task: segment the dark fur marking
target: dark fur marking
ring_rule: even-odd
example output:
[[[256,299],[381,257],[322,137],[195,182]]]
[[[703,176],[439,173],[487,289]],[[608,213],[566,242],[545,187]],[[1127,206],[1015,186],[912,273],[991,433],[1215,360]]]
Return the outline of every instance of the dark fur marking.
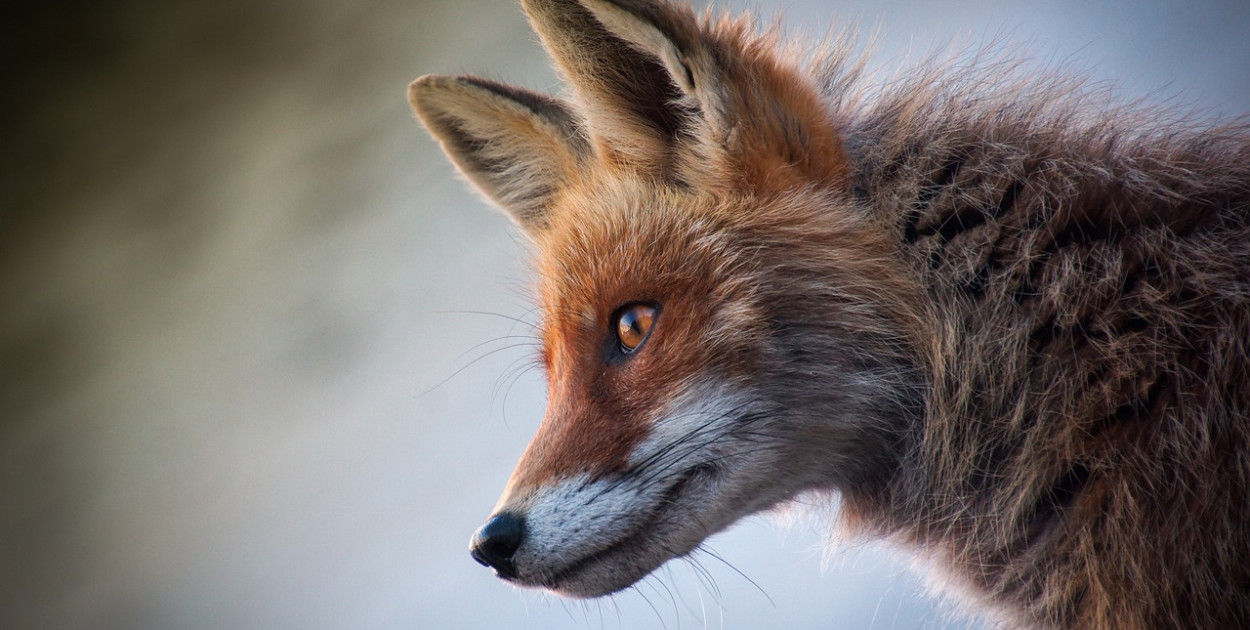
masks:
[[[907,213],[904,229],[903,241],[907,244],[914,244],[918,238],[917,225],[921,217],[921,212],[917,209]]]
[[[1025,186],[1024,179],[1018,179],[1013,181],[1011,185],[1007,187],[992,215],[996,219],[1004,216],[1013,209],[1018,198]]]
[[[963,159],[955,158],[945,164],[935,177],[931,180],[933,184],[923,187],[917,199],[918,205],[922,207],[928,206],[941,192],[951,186],[955,181],[964,163]]]
[[[1075,462],[1070,470],[1059,478],[1045,494],[1042,499],[1047,509],[1056,510],[1071,506],[1092,476],[1092,471],[1088,466],[1080,462]]]
[[[963,206],[944,219],[934,232],[928,232],[928,234],[936,233],[943,242],[947,242],[961,232],[968,231],[985,223],[989,218],[983,208],[972,206]]]
[[[1052,318],[1034,328],[1029,337],[1031,353],[1035,355],[1040,353],[1055,340],[1054,339],[1062,333],[1064,329],[1056,323]]]
[[[1162,399],[1162,395],[1169,380],[1167,374],[1157,374],[1145,392],[1134,396],[1127,402],[1116,407],[1114,411],[1106,417],[1089,428],[1089,434],[1098,435],[1117,427],[1123,427],[1151,414],[1156,411]]]
[[[1093,219],[1087,216],[1067,220],[1054,234],[1050,246],[1051,251],[1059,252],[1075,244],[1087,244],[1116,238],[1118,235],[1106,225],[1101,225]]]
[[[499,173],[506,169],[509,163],[502,159],[490,160],[482,158],[483,150],[490,145],[487,139],[474,136],[466,131],[451,117],[438,117],[438,121],[442,126],[443,131],[449,136],[460,151],[461,155],[471,157],[475,165],[484,172]]]
[[[1028,279],[1024,279],[1020,283],[1011,293],[1011,300],[1018,306],[1023,306],[1028,301],[1041,295],[1041,294]]]
[[[1031,542],[1046,534],[1059,521],[1058,517],[1059,513],[1072,507],[1092,477],[1092,471],[1087,464],[1078,461],[1073,462],[1069,470],[1055,480],[1038,498],[1029,511],[1031,515],[1029,531]]]
[[[929,228],[917,229],[923,215],[923,209],[930,207],[942,191],[952,186],[964,164],[964,160],[959,157],[948,162],[930,180],[930,184],[922,187],[916,199],[914,210],[908,214],[904,227],[904,243],[913,244],[922,236],[932,235],[935,231]],[[888,172],[890,164],[886,166],[887,175],[893,174]]]
[[[1052,257],[1052,252],[1047,249],[1031,260],[1017,287],[1011,294],[1012,301],[1018,306],[1023,306],[1027,302],[1042,295],[1040,288],[1040,275]]]
[[[966,295],[978,301],[984,297],[985,291],[995,260],[992,253],[990,257],[983,265],[979,266],[972,276],[964,282],[961,288]]]
[[[998,268],[1001,252],[996,246],[992,246],[986,256],[985,260],[974,273],[972,277],[967,279],[961,288],[970,297],[978,301],[983,298],[991,275]],[[1006,189],[1001,196],[998,204],[991,215],[995,220],[1004,216],[1012,210],[1025,186],[1025,180],[1016,178]]]

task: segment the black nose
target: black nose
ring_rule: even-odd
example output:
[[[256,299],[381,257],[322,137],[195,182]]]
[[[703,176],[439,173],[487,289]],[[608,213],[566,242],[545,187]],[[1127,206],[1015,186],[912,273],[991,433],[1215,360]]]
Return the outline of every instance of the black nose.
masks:
[[[505,512],[494,515],[474,534],[470,544],[470,555],[483,566],[492,567],[500,578],[513,578],[517,576],[513,558],[515,553],[521,544],[524,534],[524,522],[521,517]]]

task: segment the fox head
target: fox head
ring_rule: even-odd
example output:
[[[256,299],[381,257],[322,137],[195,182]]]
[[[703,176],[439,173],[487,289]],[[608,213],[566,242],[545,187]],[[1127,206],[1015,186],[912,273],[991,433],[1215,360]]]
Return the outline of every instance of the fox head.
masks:
[[[838,490],[846,501],[884,491],[923,401],[917,391],[920,340],[915,283],[907,276],[881,219],[855,193],[855,166],[820,93],[802,76],[797,60],[779,57],[770,38],[757,36],[747,20],[699,20],[690,9],[643,0],[523,0],[526,14],[573,91],[569,102],[474,77],[425,76],[412,84],[409,97],[418,116],[466,178],[513,219],[535,245],[549,402],[546,415],[489,520],[470,542],[473,556],[509,582],[586,598],[628,587],[668,560],[694,551],[707,537],[743,517],[812,490]]]

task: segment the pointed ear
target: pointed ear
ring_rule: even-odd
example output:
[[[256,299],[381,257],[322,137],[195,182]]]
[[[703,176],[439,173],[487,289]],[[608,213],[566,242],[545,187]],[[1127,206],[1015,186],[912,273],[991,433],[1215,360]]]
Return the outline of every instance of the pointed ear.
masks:
[[[522,0],[522,6],[533,28],[556,65],[569,82],[579,102],[579,110],[588,114],[587,123],[596,152],[608,163],[627,163],[643,170],[661,168],[672,141],[680,132],[685,114],[675,103],[684,96],[661,63],[610,32],[578,0]]]
[[[670,133],[667,139],[678,144],[694,142],[694,154],[679,158],[675,167],[689,180],[696,181],[711,168],[721,167],[720,176],[739,180],[750,186],[789,185],[795,177],[835,183],[846,181],[849,171],[840,136],[829,117],[819,92],[797,69],[797,61],[780,57],[773,43],[755,36],[746,20],[723,20],[715,27],[701,25],[689,7],[674,6],[652,0],[578,0],[608,34],[613,48],[597,47],[595,57],[606,58],[598,63],[611,70],[610,54],[630,56],[618,50],[621,41],[662,69],[666,82],[679,93],[654,99],[646,106],[665,108],[680,126],[680,133]],[[602,80],[589,82],[590,89],[600,89],[598,82],[619,81],[623,74],[601,71]],[[646,95],[637,89],[627,95],[617,88],[620,98],[640,98]],[[629,67],[655,68],[647,63],[631,59]],[[542,0],[541,5],[573,4]]]
[[[409,88],[409,99],[417,115],[461,172],[489,199],[504,210],[528,233],[539,231],[547,225],[546,211],[553,195],[575,177],[590,154],[589,146],[579,130],[577,120],[562,103],[549,97],[475,77],[431,76],[419,77]]]

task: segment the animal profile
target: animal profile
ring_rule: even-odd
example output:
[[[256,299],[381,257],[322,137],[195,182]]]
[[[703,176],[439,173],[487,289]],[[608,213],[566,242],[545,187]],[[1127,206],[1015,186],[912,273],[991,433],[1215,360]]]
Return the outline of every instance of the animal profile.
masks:
[[[489,520],[472,538],[471,555],[509,583],[590,598],[624,589],[743,517],[813,492],[840,496],[839,526],[857,535],[892,540],[941,568],[952,589],[1004,626],[1020,628],[1249,628],[1250,620],[1250,131],[1246,124],[1200,124],[1154,110],[1100,105],[1063,80],[1021,78],[1010,70],[918,68],[909,79],[871,84],[846,44],[801,53],[742,18],[698,16],[688,7],[649,0],[522,0],[526,15],[572,91],[566,100],[471,76],[424,76],[409,88],[416,114],[468,180],[510,216],[534,245],[549,407]]]

